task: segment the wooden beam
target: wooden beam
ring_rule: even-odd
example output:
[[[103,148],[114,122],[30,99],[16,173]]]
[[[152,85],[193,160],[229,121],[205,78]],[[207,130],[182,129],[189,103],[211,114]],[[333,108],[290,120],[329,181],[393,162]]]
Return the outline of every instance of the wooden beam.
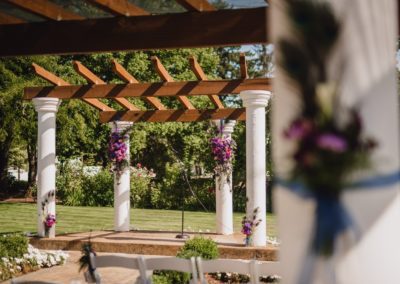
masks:
[[[218,120],[222,119],[235,120],[245,120],[245,108],[232,109],[227,108],[223,109],[214,109],[200,110],[196,109],[192,110],[163,110],[141,111],[124,111],[100,112],[100,122],[104,123],[118,120],[122,121],[143,122],[195,122],[207,120]]]
[[[240,53],[240,66],[241,78],[243,79],[247,79],[248,77],[248,72],[246,58],[244,53]]]
[[[149,13],[141,8],[131,3],[127,0],[88,0],[88,2],[107,12],[112,14],[116,16],[132,16],[149,15]]]
[[[217,9],[206,0],[177,0],[175,1],[189,11],[196,11],[200,12],[205,11],[214,11]]]
[[[45,80],[49,82],[58,86],[65,86],[70,85],[69,83],[60,78],[54,74],[48,71],[42,67],[34,63],[32,65],[36,74]],[[83,99],[83,101],[101,111],[115,111],[114,109],[101,102],[97,99]]]
[[[123,80],[128,83],[139,83],[126,69],[115,60],[112,60],[112,68],[115,73]],[[144,97],[143,99],[148,103],[154,107],[159,110],[165,110],[166,108],[161,102],[159,99],[152,97]]]
[[[258,78],[256,79],[217,80],[209,81],[197,81],[175,82],[145,83],[121,84],[93,85],[60,86],[52,87],[29,87],[25,88],[25,92],[24,99],[31,99],[37,97],[53,97],[63,99],[101,98],[145,97],[160,97],[182,95],[195,96],[211,94],[219,95],[234,94],[238,94],[242,91],[249,90],[263,90],[272,91],[271,78]]]
[[[267,8],[261,8],[222,10],[198,13],[194,12],[146,16],[91,19],[79,21],[38,22],[15,25],[0,25],[0,56],[10,56],[44,54],[62,54],[104,52],[127,50],[144,50],[174,48],[184,48],[218,46],[228,46],[246,44],[267,43]]]
[[[206,80],[208,79],[203,70],[197,61],[197,60],[194,56],[190,56],[192,57],[189,57],[189,62],[192,70],[198,80]],[[217,95],[209,95],[209,98],[214,105],[215,106],[218,108],[224,108],[224,106],[221,101]]]
[[[85,18],[81,16],[63,9],[59,6],[47,0],[6,0],[7,2],[24,10],[42,17],[52,20],[60,21],[63,20],[81,20]]]
[[[21,19],[5,13],[1,12],[0,13],[0,24],[18,24],[25,23],[25,21]]]
[[[75,71],[82,76],[90,83],[98,85],[103,84],[107,84],[101,79],[93,73],[79,61],[74,61],[73,64]],[[126,109],[131,110],[140,110],[126,99],[124,98],[115,98],[115,101],[119,104]]]
[[[166,69],[162,64],[160,60],[156,56],[152,56],[151,59],[152,63],[158,74],[161,78],[162,79],[167,82],[174,82],[174,80],[171,75],[170,75]],[[178,99],[185,109],[195,109],[195,108],[190,101],[186,96],[177,96]]]

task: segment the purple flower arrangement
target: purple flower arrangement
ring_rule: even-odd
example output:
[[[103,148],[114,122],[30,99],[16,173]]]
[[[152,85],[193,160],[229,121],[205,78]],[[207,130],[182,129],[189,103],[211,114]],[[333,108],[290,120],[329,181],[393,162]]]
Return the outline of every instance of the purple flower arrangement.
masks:
[[[47,215],[44,222],[46,228],[49,229],[54,225],[56,224],[56,216],[53,214],[47,214]]]
[[[229,180],[233,167],[232,163],[234,159],[234,151],[236,148],[236,144],[234,140],[225,136],[219,135],[210,139],[210,143],[213,156],[216,164],[214,168],[214,172],[217,177],[221,176],[223,172]]]
[[[56,218],[55,214],[49,213],[48,206],[48,205],[55,197],[55,190],[52,190],[48,192],[46,197],[41,203],[42,214],[43,222],[45,228],[46,236],[49,231],[56,223]]]
[[[129,166],[128,157],[128,151],[127,153],[128,148],[126,142],[127,136],[125,132],[119,132],[118,129],[112,133],[109,140],[108,151],[108,155],[113,164],[112,171],[116,173],[119,178],[123,171]]]
[[[261,219],[257,219],[257,216],[259,208],[255,208],[257,209],[254,209],[253,214],[250,219],[246,217],[248,216],[244,216],[242,220],[242,227],[241,231],[245,236],[245,245],[247,246],[251,245],[251,238],[253,234],[255,228],[259,225],[262,220]]]

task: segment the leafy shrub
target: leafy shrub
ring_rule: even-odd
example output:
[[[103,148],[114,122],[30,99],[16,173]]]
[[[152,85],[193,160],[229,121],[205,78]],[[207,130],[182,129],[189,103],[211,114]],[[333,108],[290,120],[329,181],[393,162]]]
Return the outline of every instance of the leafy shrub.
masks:
[[[73,206],[79,206],[83,204],[84,194],[82,191],[82,187],[84,174],[83,173],[82,164],[70,161],[66,161],[59,164],[58,167],[59,172],[57,174],[56,183],[57,193],[57,197],[61,200],[64,205]]]
[[[193,239],[186,241],[184,245],[177,254],[177,257],[184,258],[196,257],[200,257],[203,259],[209,260],[218,258],[219,254],[217,245],[212,239],[208,239],[201,237],[194,237]]]
[[[187,241],[186,241],[184,245],[178,252],[176,257],[188,259],[192,257],[200,257],[207,260],[214,259],[218,258],[219,254],[217,245],[214,241],[210,239],[206,239],[202,237],[196,237],[192,239]],[[190,274],[181,272],[164,270],[166,271],[155,271],[154,274],[155,283],[165,283],[169,284],[180,283],[188,283],[190,279]]]
[[[19,234],[9,234],[7,235],[1,235],[0,238],[0,256],[2,257],[15,258],[19,258],[23,256],[28,250],[28,241],[27,237],[24,236]]]
[[[153,183],[153,179],[156,175],[151,168],[150,170],[138,163],[135,167],[130,167],[131,174],[130,178],[131,202],[131,207],[136,208],[152,208],[152,188],[154,187]]]
[[[114,182],[113,175],[110,171],[106,170],[102,170],[95,175],[83,176],[82,190],[83,194],[82,206],[113,206],[114,194]]]

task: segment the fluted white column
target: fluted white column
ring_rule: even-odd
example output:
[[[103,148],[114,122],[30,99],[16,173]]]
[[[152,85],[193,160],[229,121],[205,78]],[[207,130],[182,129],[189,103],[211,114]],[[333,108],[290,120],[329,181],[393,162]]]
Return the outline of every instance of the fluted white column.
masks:
[[[220,177],[216,177],[216,223],[217,233],[220,234],[228,235],[233,233],[233,216],[232,193],[232,172],[227,177],[226,173],[221,173]],[[223,136],[231,138],[231,134],[233,133],[236,122],[237,121],[231,120],[226,122],[223,126],[222,131]]]
[[[38,235],[41,237],[45,236],[44,214],[52,214],[56,215],[55,200],[55,195],[53,198],[49,198],[47,204],[47,212],[43,212],[42,208],[42,204],[48,197],[49,192],[55,191],[56,181],[56,167],[55,163],[56,155],[56,113],[61,100],[54,98],[37,98],[32,100],[38,113],[38,160],[37,164],[38,170],[37,210],[38,215],[37,226]],[[55,237],[55,224],[49,231],[49,237],[51,238]]]
[[[114,231],[129,231],[130,227],[130,170],[128,166],[123,171],[119,177],[114,172]],[[132,122],[119,121],[112,123],[112,132],[117,131],[121,132],[125,130],[132,125]],[[129,163],[130,157],[130,148],[129,135],[125,142],[127,147],[127,159]]]
[[[266,236],[266,164],[265,117],[265,108],[270,97],[270,92],[257,90],[242,91],[240,95],[246,108],[246,192],[247,198],[246,213],[248,218],[252,218],[254,210],[258,208],[257,219],[261,219],[260,223],[255,229],[252,237],[253,241],[253,246],[265,246],[267,241]]]

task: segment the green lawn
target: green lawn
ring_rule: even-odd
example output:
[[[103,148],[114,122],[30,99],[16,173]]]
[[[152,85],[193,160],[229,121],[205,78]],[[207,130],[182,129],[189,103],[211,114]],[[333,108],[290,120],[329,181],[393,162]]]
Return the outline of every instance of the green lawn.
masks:
[[[57,233],[78,232],[93,230],[113,229],[113,208],[107,207],[74,207],[57,205]],[[0,232],[12,232],[16,231],[31,232],[36,232],[36,204],[16,203],[0,203]],[[181,227],[181,212],[172,210],[132,209],[131,210],[131,226],[136,229],[145,230],[179,231]],[[206,232],[215,232],[215,213],[195,212],[185,212],[185,231]],[[268,235],[272,237],[276,236],[276,222],[273,215],[267,215],[267,221]],[[234,231],[240,231],[242,217],[244,213],[234,213]]]

